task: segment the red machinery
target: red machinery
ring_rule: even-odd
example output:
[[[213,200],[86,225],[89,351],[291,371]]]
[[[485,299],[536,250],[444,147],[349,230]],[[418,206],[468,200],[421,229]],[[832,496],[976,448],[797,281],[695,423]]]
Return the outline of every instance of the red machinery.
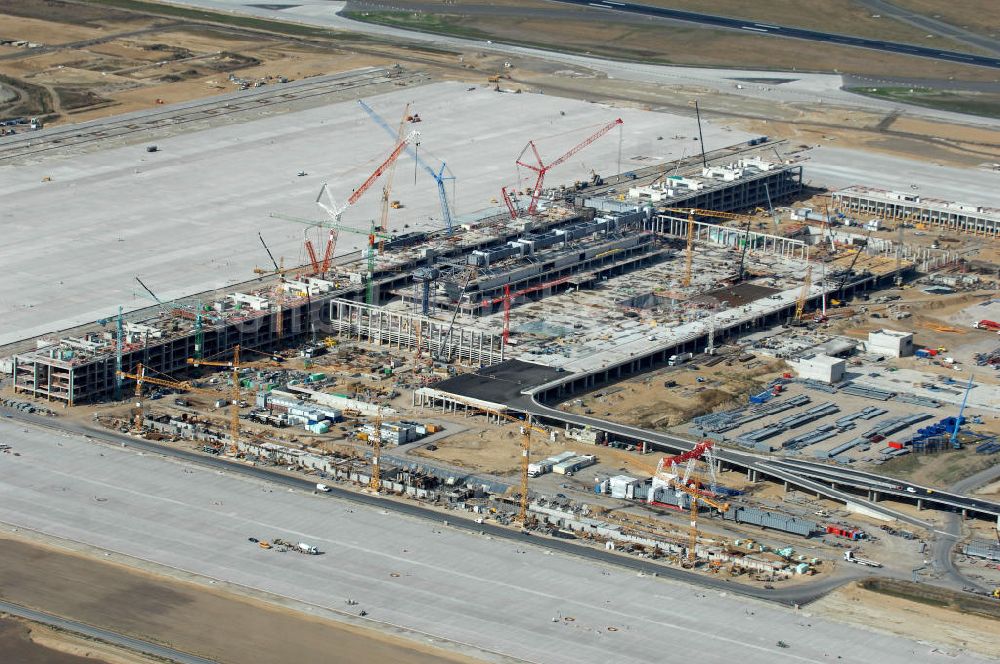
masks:
[[[509,284],[504,286],[504,295],[493,299],[484,299],[481,304],[481,307],[488,307],[498,303],[503,302],[504,307],[503,336],[503,343],[506,345],[509,339],[509,329],[510,309],[512,300],[520,296],[555,286],[566,282],[570,277],[565,277],[527,288],[511,293]]]
[[[603,136],[615,127],[623,124],[622,118],[618,119],[602,127],[596,132],[561,156],[548,164],[544,164],[534,142],[530,141],[516,161],[516,165],[528,168],[536,173],[536,181],[532,191],[530,203],[527,212],[532,215],[536,212],[538,200],[542,192],[545,177],[548,171],[564,162]],[[526,163],[522,160],[529,147],[538,165]],[[505,188],[502,192],[512,214],[512,218],[517,218]]]

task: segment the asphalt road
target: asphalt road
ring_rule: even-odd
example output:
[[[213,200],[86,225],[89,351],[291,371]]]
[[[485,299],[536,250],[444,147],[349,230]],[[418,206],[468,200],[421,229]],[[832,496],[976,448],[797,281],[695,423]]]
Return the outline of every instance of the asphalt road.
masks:
[[[954,565],[954,549],[961,537],[962,531],[962,523],[959,515],[953,513],[948,515],[942,530],[950,536],[941,536],[935,541],[932,552],[932,560],[934,567],[948,577],[955,589],[970,587],[975,588],[981,592],[988,592],[992,589],[982,585],[964,576]],[[980,472],[959,481],[951,487],[952,491],[958,493],[966,492],[989,483],[1000,477],[1000,465],[995,465]]]
[[[868,501],[863,497],[832,488],[832,484],[849,485],[860,490],[877,489],[884,495],[891,495],[909,502],[921,497],[928,507],[958,508],[980,513],[997,514],[1000,510],[997,503],[913,485],[914,491],[896,490],[890,487],[899,482],[892,478],[854,470],[760,455],[727,449],[716,451],[718,459],[773,476],[839,501],[862,503],[872,510],[881,512],[887,516],[926,528],[931,524],[879,503]],[[531,397],[523,395],[506,401],[511,408],[539,417],[591,427],[628,439],[645,440],[655,449],[663,451],[692,449],[693,443],[689,440],[616,423],[589,416],[572,414],[540,404]]]
[[[824,578],[816,583],[772,590],[751,587],[595,548],[560,539],[515,530],[448,514],[410,503],[406,503],[339,488],[333,484],[330,492],[322,495],[330,499],[349,501],[439,523],[445,521],[452,527],[476,533],[481,533],[527,545],[532,545],[651,575],[656,575],[691,584],[788,605],[803,605],[816,600],[845,583],[863,575],[852,570],[845,574]],[[114,444],[119,444],[209,467],[243,475],[289,487],[307,491],[314,490],[315,481],[289,475],[270,469],[233,463],[225,459],[159,444],[105,430],[78,424],[57,418],[48,418],[0,408],[0,412],[22,422],[80,435]]]
[[[830,33],[792,27],[758,23],[749,20],[656,7],[640,4],[603,0],[598,2],[587,0],[552,0],[556,2],[681,21],[720,28],[739,30],[750,33],[798,39],[830,44],[864,48],[886,52],[922,57],[943,61],[1000,69],[1000,58],[949,51],[915,45]]]
[[[213,664],[213,661],[179,651],[168,647],[137,639],[114,632],[25,607],[20,605],[0,600],[0,611],[32,621],[101,641],[126,648],[133,651],[183,664]]]
[[[876,13],[903,21],[932,33],[974,46],[996,54],[1000,54],[1000,42],[993,38],[973,32],[920,13],[911,11],[890,1],[884,0],[861,0],[861,3]]]

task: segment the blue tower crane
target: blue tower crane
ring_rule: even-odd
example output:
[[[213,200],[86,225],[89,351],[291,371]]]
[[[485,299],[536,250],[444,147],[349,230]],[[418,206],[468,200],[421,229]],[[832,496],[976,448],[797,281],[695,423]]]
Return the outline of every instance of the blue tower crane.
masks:
[[[407,145],[406,151],[416,162],[436,183],[438,190],[442,215],[446,225],[448,235],[451,236],[453,232],[452,220],[445,187],[445,180],[454,180],[455,178],[447,167],[445,162],[441,162],[440,170],[436,171],[421,158],[412,145]],[[358,100],[359,104],[377,124],[381,127],[395,140],[398,132],[391,127],[369,106],[362,100]]]
[[[969,394],[973,386],[973,375],[971,374],[966,388],[957,418],[955,420],[954,428],[951,434],[950,441],[952,448],[960,450],[961,446],[958,442],[957,438],[961,424],[964,422],[963,414],[966,406]]]

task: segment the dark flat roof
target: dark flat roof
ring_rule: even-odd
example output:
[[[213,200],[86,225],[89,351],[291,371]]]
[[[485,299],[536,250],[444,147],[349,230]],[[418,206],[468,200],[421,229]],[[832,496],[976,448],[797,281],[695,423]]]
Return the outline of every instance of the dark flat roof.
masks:
[[[727,301],[730,308],[739,307],[782,291],[772,288],[749,283],[741,283],[737,285],[719,288],[709,291],[691,299],[691,302],[708,301],[710,297],[720,301]]]
[[[452,377],[430,386],[434,389],[458,396],[501,404],[507,404],[520,398],[521,391],[544,384],[567,374],[563,371],[550,367],[517,360],[510,360],[480,369],[475,372]]]

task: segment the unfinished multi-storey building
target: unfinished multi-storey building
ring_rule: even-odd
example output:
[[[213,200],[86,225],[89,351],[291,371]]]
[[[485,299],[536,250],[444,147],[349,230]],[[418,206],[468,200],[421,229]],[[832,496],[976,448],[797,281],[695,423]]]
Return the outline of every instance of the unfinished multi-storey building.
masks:
[[[852,186],[833,193],[834,206],[843,213],[868,214],[884,219],[931,226],[938,229],[944,229],[996,238],[1000,233],[1000,209],[959,203],[921,196],[915,193],[903,193],[862,186]]]

